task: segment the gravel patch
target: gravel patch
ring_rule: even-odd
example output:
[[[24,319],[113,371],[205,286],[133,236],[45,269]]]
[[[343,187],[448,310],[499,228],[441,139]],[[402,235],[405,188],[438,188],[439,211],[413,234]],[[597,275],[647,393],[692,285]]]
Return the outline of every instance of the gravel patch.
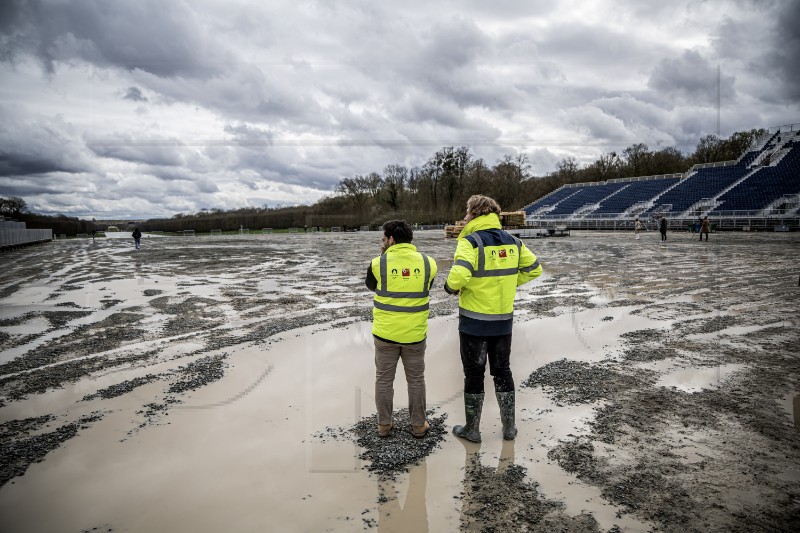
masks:
[[[327,428],[314,436],[324,441],[329,438],[353,440],[357,445],[366,449],[358,457],[368,463],[364,468],[384,479],[394,479],[399,473],[407,472],[410,467],[429,455],[440,445],[448,431],[445,424],[446,414],[435,416],[434,410],[428,410],[425,415],[431,427],[427,435],[419,440],[410,433],[410,419],[408,408],[394,411],[393,418],[394,427],[389,437],[382,438],[377,435],[377,414],[364,418],[349,428]]]
[[[33,462],[41,462],[46,454],[57,448],[64,442],[77,435],[79,427],[78,423],[72,423],[59,427],[55,431],[0,444],[0,455],[2,459],[0,463],[0,487],[13,478],[22,475]]]
[[[578,404],[591,403],[603,399],[611,398],[616,392],[639,385],[640,380],[600,366],[594,366],[584,362],[562,359],[541,367],[532,373],[520,386],[531,388],[541,386],[546,393],[558,404]]]
[[[96,371],[116,366],[140,363],[154,358],[158,351],[147,352],[122,355],[112,358],[106,357],[96,357],[65,362],[60,364],[41,368],[0,379],[0,393],[12,400],[19,400],[25,398],[28,394],[43,393],[49,389],[60,388],[63,383],[76,381]]]
[[[36,462],[42,462],[47,454],[78,434],[79,429],[88,429],[89,424],[102,418],[102,414],[93,413],[74,422],[63,425],[51,432],[43,433],[28,437],[20,436],[37,429],[48,422],[53,421],[52,417],[45,416],[3,424],[0,440],[0,482],[0,488],[15,477],[24,475],[30,465]]]
[[[561,502],[546,499],[538,490],[539,485],[534,481],[526,481],[527,471],[524,467],[512,464],[495,468],[481,465],[479,455],[474,453],[467,461],[465,468],[464,490],[461,494],[462,504],[460,519],[460,530],[481,532],[528,531],[600,532],[595,518],[588,514],[582,514],[572,517],[565,513]]]
[[[179,381],[171,385],[168,392],[174,394],[194,390],[219,380],[224,376],[224,370],[226,366],[227,355],[210,356],[194,361],[178,369]]]
[[[120,396],[137,388],[157,380],[162,379],[162,375],[148,374],[147,375],[135,378],[131,380],[127,380],[121,383],[110,386],[100,390],[93,394],[84,396],[83,401],[88,401],[97,398],[108,399]]]

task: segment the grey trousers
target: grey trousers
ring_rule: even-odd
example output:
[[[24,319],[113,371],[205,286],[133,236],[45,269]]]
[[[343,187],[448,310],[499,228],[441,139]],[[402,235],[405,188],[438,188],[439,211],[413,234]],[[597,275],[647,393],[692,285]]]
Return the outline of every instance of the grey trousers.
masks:
[[[393,386],[398,360],[402,360],[408,387],[408,399],[411,423],[415,426],[422,426],[425,420],[426,402],[426,390],[424,377],[426,341],[412,345],[389,343],[373,337],[375,346],[375,362],[376,368],[375,399],[379,425],[392,423],[394,389]]]

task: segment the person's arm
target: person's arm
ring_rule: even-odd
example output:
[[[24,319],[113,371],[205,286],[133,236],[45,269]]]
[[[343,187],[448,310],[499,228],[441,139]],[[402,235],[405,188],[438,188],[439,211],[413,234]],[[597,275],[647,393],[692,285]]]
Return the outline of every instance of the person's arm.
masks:
[[[540,276],[542,272],[542,267],[536,256],[523,243],[520,247],[520,256],[517,279],[517,286],[520,286]]]
[[[475,250],[470,241],[465,238],[460,238],[458,242],[453,264],[446,280],[444,290],[450,294],[457,294],[460,289],[467,285],[471,279],[472,275],[476,268],[477,259]]]
[[[377,279],[372,271],[372,266],[370,265],[367,270],[365,282],[366,287],[371,291],[375,292],[377,288]]]
[[[432,257],[428,256],[428,260],[430,265],[431,270],[431,274],[428,287],[429,291],[432,288],[434,280],[438,272],[438,267],[435,261]]]

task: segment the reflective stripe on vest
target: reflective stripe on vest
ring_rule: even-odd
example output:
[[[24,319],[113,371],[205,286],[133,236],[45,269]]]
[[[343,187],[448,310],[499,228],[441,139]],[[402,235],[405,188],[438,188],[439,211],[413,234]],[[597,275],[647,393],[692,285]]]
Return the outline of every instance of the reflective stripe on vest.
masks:
[[[376,337],[403,344],[420,342],[425,339],[427,332],[427,323],[429,315],[429,291],[431,278],[435,270],[435,261],[427,256],[418,252],[400,248],[396,255],[391,249],[371,263],[371,268],[378,281],[373,300],[373,321],[372,332]]]
[[[472,267],[468,262],[461,260],[455,262],[456,265],[463,266],[469,269],[473,277],[494,277],[516,275],[519,269],[518,266],[514,268],[499,269],[493,270],[486,270],[485,265],[484,243],[478,232],[470,234],[475,237],[478,250],[478,269],[473,271]],[[517,238],[512,236],[515,242],[517,249],[517,260],[519,266],[519,259],[521,251],[521,243]],[[538,259],[536,264],[538,267]]]
[[[424,288],[422,292],[395,292],[387,290],[388,266],[388,260],[386,254],[380,256],[380,271],[381,283],[374,293],[378,296],[397,298],[425,298],[429,296],[429,292],[430,274],[431,270],[428,256],[421,254],[424,262]],[[405,309],[391,309],[394,310],[400,310],[405,311]]]
[[[522,272],[530,272],[540,267],[540,263],[538,259],[538,257],[535,262],[531,265],[527,267],[520,268],[519,270]]]
[[[429,308],[429,304],[425,304],[420,306],[403,306],[388,304],[380,302],[374,301],[374,307],[378,309],[386,311],[403,312],[413,313],[423,311],[427,311]]]
[[[520,270],[524,270],[519,268],[519,260],[521,253],[521,242],[515,237],[511,236],[517,249],[517,267],[487,270],[486,265],[485,244],[479,232],[475,232],[469,235],[474,241],[477,249],[477,268],[473,267],[468,261],[462,260],[455,260],[454,265],[461,266],[469,270],[473,278],[482,278],[488,282],[488,278],[514,278],[514,287],[516,287],[516,277]],[[469,318],[485,321],[503,321],[513,319],[513,309],[511,313],[486,313],[466,308],[459,304],[459,315]],[[463,304],[462,299],[466,297],[466,294],[462,292],[459,302]],[[538,267],[538,259],[535,264],[530,269],[532,270]],[[473,301],[471,305],[480,306],[480,302]],[[510,283],[504,280],[499,283]],[[483,280],[478,284],[483,285]],[[523,271],[528,271],[527,268]]]
[[[513,313],[501,314],[494,314],[482,313],[474,311],[469,310],[464,308],[459,308],[459,315],[480,320],[489,321],[497,321],[508,320],[513,318]]]

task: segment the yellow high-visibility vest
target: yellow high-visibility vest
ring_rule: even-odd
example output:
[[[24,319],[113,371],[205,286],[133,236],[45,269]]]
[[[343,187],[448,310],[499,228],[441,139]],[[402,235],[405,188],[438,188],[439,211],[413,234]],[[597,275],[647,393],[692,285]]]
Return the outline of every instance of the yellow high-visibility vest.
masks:
[[[373,335],[389,341],[406,344],[420,342],[426,338],[429,313],[429,293],[430,285],[437,272],[437,265],[433,259],[416,251],[416,247],[410,243],[394,244],[382,255],[372,260],[371,266],[372,272],[377,280],[377,285],[373,302]]]
[[[542,269],[536,256],[517,238],[501,230],[500,219],[494,212],[471,220],[460,234],[453,264],[446,283],[450,289],[459,290],[459,314],[476,320],[495,321],[512,319],[516,287],[541,275]]]

